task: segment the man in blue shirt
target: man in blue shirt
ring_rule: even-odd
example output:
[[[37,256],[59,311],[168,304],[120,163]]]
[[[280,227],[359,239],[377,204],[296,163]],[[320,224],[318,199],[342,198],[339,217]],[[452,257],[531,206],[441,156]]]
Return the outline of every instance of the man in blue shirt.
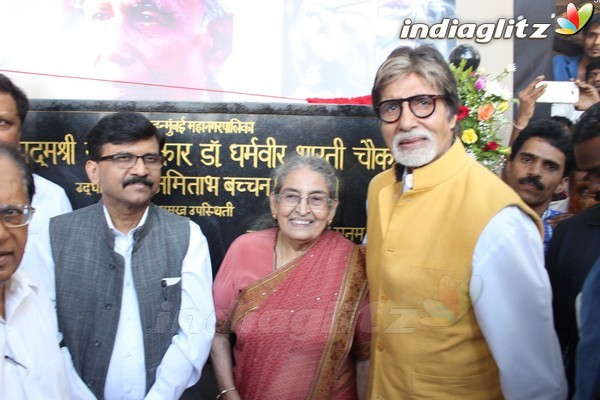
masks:
[[[567,81],[571,79],[576,79],[585,80],[586,66],[593,59],[600,56],[600,14],[594,14],[583,30],[583,53],[574,56],[562,55],[557,55],[553,57],[553,79],[556,81]]]

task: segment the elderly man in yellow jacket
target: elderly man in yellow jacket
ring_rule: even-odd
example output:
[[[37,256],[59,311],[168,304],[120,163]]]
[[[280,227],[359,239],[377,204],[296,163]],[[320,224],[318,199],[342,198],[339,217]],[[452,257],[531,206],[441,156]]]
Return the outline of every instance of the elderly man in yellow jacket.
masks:
[[[397,164],[372,179],[368,191],[367,268],[374,324],[369,391],[370,399],[528,399],[565,399],[566,387],[559,345],[553,326],[550,284],[544,265],[540,219],[513,190],[467,154],[455,133],[460,129],[457,120],[459,102],[455,80],[442,55],[432,47],[397,47],[380,67],[375,78],[372,95],[384,139]]]

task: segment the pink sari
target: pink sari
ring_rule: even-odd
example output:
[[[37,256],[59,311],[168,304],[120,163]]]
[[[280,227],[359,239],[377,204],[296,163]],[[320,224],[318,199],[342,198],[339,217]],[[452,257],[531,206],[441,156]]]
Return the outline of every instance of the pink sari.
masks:
[[[368,311],[366,295],[367,291],[363,249],[333,231],[326,231],[304,256],[273,272],[273,251],[277,229],[245,234],[233,243],[227,254],[215,281],[214,290],[219,333],[233,332],[237,336],[234,350],[236,387],[244,400],[257,399],[356,399],[355,374],[355,359],[369,359],[370,326],[368,322],[360,324],[361,312]]]

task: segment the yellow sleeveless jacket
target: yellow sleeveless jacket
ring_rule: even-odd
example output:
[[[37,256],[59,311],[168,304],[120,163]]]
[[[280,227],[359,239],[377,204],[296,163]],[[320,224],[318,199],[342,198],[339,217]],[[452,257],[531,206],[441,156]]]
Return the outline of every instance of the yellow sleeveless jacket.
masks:
[[[531,216],[542,233],[541,220],[511,188],[469,156],[458,139],[440,159],[413,171],[414,187],[402,194],[402,182],[396,181],[394,168],[379,174],[370,183],[368,194],[367,253],[367,270],[374,327],[371,354],[370,399],[398,400],[403,399],[477,399],[486,400],[502,398],[498,369],[477,323],[469,293],[474,248],[482,231],[493,216],[507,206],[515,205]]]

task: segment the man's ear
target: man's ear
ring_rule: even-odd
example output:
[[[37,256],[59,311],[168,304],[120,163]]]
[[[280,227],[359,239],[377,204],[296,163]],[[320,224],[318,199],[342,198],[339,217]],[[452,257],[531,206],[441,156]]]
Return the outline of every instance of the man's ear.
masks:
[[[503,172],[508,173],[510,173],[512,170],[512,165],[513,167],[512,160],[509,158],[507,158],[505,164],[503,171]]]
[[[450,127],[453,132],[458,122],[458,117],[455,113],[449,121]]]
[[[554,194],[559,194],[564,192],[568,192],[569,183],[570,181],[569,177],[563,177],[560,182],[556,188],[554,192]]]
[[[92,184],[98,184],[99,182],[99,165],[96,161],[88,160],[85,165],[85,170],[88,177],[88,178]]]

